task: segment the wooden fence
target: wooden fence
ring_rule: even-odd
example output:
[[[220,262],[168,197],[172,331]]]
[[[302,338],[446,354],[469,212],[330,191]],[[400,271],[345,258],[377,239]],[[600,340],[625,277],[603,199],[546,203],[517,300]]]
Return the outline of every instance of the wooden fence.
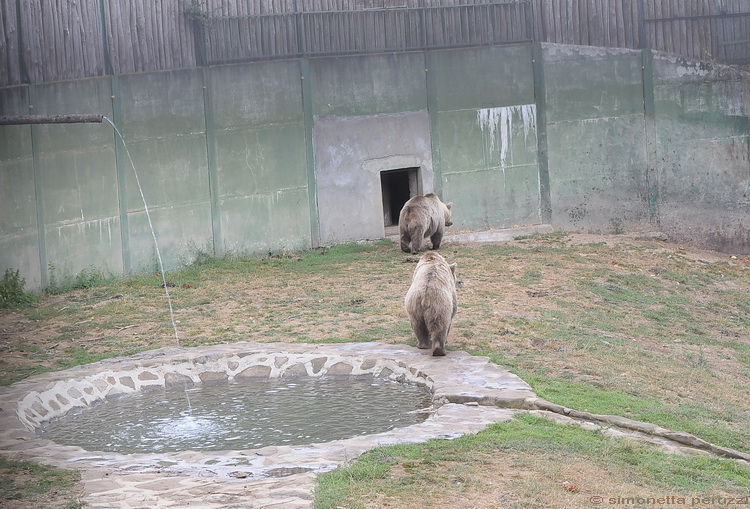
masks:
[[[733,64],[750,64],[750,0],[275,0],[43,0],[0,0],[0,86],[83,78],[93,76],[185,68],[220,62],[313,55],[396,51],[509,43],[533,40],[557,43],[632,48],[646,47],[687,57]]]

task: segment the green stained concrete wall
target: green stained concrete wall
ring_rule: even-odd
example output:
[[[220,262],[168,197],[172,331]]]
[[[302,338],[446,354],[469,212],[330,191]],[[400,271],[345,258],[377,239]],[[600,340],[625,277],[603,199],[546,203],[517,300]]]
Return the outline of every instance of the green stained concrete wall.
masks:
[[[119,94],[117,98],[122,114],[120,130],[135,168],[156,235],[165,270],[193,260],[197,250],[210,251],[212,237],[210,200],[207,164],[202,74],[199,69],[169,72],[119,76]],[[128,236],[131,270],[137,272],[160,269],[156,264],[154,242],[144,204],[133,169],[127,160],[124,168],[128,222]]]
[[[537,132],[531,45],[521,45],[478,49],[469,52],[460,50],[434,52],[430,56],[430,72],[434,86],[434,109],[430,112],[436,119],[440,169],[443,199],[454,203],[453,221],[455,230],[468,230],[505,227],[522,224],[537,224],[541,222],[540,194],[537,158]]]
[[[656,159],[662,163],[658,166],[658,216],[660,229],[672,237],[689,236],[692,245],[732,252],[750,252],[750,81],[742,70],[716,66],[660,55],[654,58],[654,87],[656,146]]]
[[[302,73],[299,60],[211,68],[210,83],[217,156],[217,184],[223,249],[236,252],[265,252],[282,249],[295,249],[311,246],[311,221],[308,197],[308,178],[304,115],[301,88]]]
[[[0,272],[4,273],[6,269],[18,270],[30,288],[38,288],[42,286],[40,266],[39,233],[37,226],[37,206],[31,133],[32,126],[0,126]],[[28,113],[28,89],[21,87],[14,87],[6,90],[0,94],[0,113],[7,115],[23,115]]]
[[[151,231],[127,152],[135,164],[167,270],[192,261],[198,254],[259,253],[378,237],[384,234],[380,172],[401,168],[417,168],[420,193],[433,191],[454,204],[454,232],[549,222],[561,230],[606,231],[662,229],[675,241],[750,254],[750,79],[740,72],[638,51],[567,46],[523,44],[519,45],[393,54],[293,59],[0,88],[0,115],[83,113],[101,113],[112,119],[124,135],[126,145],[121,144],[108,124],[0,126],[0,271],[19,268],[30,289],[67,284],[84,270],[116,274],[154,270],[157,265]]]
[[[38,204],[38,226],[42,231],[40,260],[41,284],[46,285],[62,285],[69,275],[83,272],[122,273],[122,267],[115,159],[112,129],[99,124],[70,124],[66,125],[32,125],[33,155]],[[30,91],[32,111],[37,114],[71,113],[83,111],[100,113],[111,116],[111,89],[107,78],[42,85]]]
[[[159,270],[149,216],[166,270],[192,262],[199,253],[218,254],[230,251],[252,253],[309,247],[311,225],[299,61],[127,75],[0,90],[1,115],[84,113],[101,113],[114,121],[126,143],[119,145],[114,130],[108,123],[0,126],[0,270],[19,269],[30,289],[68,285],[83,273],[118,274]]]
[[[546,95],[546,117],[552,222],[559,229],[601,231],[632,230],[642,228],[649,221],[646,139],[641,52],[636,51],[556,45],[545,45],[543,52]]]
[[[313,84],[313,94],[312,98],[313,114],[316,118],[331,117],[350,117],[395,114],[426,110],[426,86],[424,72],[424,56],[420,53],[393,54],[357,56],[345,56],[333,58],[317,58],[311,60],[311,77]]]

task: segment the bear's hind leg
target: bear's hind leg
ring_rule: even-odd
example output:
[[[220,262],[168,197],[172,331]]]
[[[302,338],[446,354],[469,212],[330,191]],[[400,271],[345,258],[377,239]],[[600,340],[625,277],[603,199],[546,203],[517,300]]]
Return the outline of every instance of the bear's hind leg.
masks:
[[[410,236],[409,238],[408,234],[402,233],[401,235],[400,242],[400,246],[402,251],[406,253],[410,253],[411,249],[410,245],[411,241]]]
[[[431,343],[429,333],[427,329],[426,325],[423,320],[414,319],[411,323],[414,332],[417,338],[417,347],[421,349],[427,349],[431,348]]]
[[[402,251],[406,253],[410,252],[411,237],[411,233],[410,229],[406,223],[405,223],[403,218],[399,218],[399,226],[400,246]]]
[[[440,247],[442,240],[443,236],[443,232],[439,231],[437,232],[431,236],[432,248],[434,250],[438,250]]]
[[[419,228],[415,228],[411,233],[411,254],[418,254],[421,250],[423,245],[424,235],[424,230]]]
[[[433,351],[432,356],[446,356],[445,345],[448,333],[447,329],[436,334],[432,341],[432,345]]]

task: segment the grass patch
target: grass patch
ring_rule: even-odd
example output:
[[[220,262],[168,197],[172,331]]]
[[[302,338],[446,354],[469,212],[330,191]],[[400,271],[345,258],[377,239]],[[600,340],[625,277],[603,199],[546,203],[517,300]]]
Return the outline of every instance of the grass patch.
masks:
[[[507,367],[529,384],[537,395],[546,400],[573,409],[604,415],[617,415],[644,422],[655,424],[669,429],[691,433],[715,444],[747,451],[750,447],[750,431],[745,427],[745,423],[750,422],[750,415],[746,409],[735,408],[730,405],[712,404],[708,402],[670,404],[655,396],[632,394],[615,390],[607,390],[590,383],[586,383],[575,380],[572,373],[551,374],[547,368],[527,370],[521,366],[526,363],[511,360],[497,352],[474,350],[471,354],[486,356],[496,363]]]
[[[0,500],[14,507],[28,507],[74,509],[83,507],[82,503],[76,500],[74,496],[66,495],[80,480],[80,475],[78,471],[61,470],[37,464],[32,462],[11,460],[0,457]]]
[[[81,270],[76,276],[65,276],[61,278],[58,276],[56,267],[52,264],[49,265],[49,275],[50,281],[46,293],[54,295],[61,294],[70,291],[95,288],[103,286],[114,278],[111,274],[107,274],[95,268]]]
[[[450,440],[434,440],[421,444],[383,447],[365,454],[347,468],[339,468],[318,478],[313,507],[317,509],[381,507],[390,504],[399,507],[440,507],[445,500],[454,508],[456,498],[486,502],[480,506],[493,506],[486,501],[500,502],[491,489],[503,485],[506,507],[576,507],[587,502],[593,495],[608,497],[629,493],[690,495],[717,496],[723,494],[747,495],[750,482],[750,470],[733,461],[715,458],[678,456],[662,453],[651,447],[626,440],[607,438],[600,433],[556,424],[548,420],[522,414],[509,422],[496,424],[477,434]],[[550,483],[549,491],[537,491],[540,483]],[[575,485],[575,491],[566,491],[565,486]],[[567,458],[575,458],[575,464],[569,464]]]

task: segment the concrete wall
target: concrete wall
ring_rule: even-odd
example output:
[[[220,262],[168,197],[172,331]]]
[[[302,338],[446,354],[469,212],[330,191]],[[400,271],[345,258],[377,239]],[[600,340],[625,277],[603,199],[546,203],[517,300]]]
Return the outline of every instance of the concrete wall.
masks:
[[[143,200],[135,178],[136,173],[157,235],[159,248],[166,267],[173,267],[181,260],[189,259],[191,247],[204,247],[211,239],[211,220],[205,134],[202,73],[198,70],[126,75],[119,77],[114,96],[121,114],[117,121],[136,172],[121,149],[118,158],[123,179],[120,186],[120,195],[126,211],[127,231],[123,238],[125,267],[139,273],[148,270],[160,271],[155,262],[155,248]],[[111,207],[117,207],[117,195],[107,200]],[[103,124],[101,131],[110,135],[111,127]],[[112,185],[108,192],[117,193],[118,185]]]
[[[551,223],[561,230],[614,232],[646,228],[663,231],[673,240],[697,247],[750,254],[750,80],[747,71],[649,52],[559,45],[543,45],[544,96],[537,101],[537,107],[544,110],[550,187]]]
[[[38,288],[41,280],[39,238],[37,226],[37,206],[31,136],[32,126],[0,126],[0,208],[0,270],[4,273],[6,269],[18,270],[31,286]],[[28,115],[28,89],[20,87],[3,90],[0,94],[0,111],[7,115]]]
[[[205,122],[213,131],[206,137],[216,145],[216,200],[214,213],[219,217],[220,224],[215,225],[217,252],[245,252],[256,253],[311,247],[311,214],[306,143],[310,140],[306,131],[301,78],[302,72],[299,60],[211,68],[209,85],[212,117]]]
[[[380,172],[395,169],[417,167],[421,186],[424,193],[433,191],[432,151],[423,55],[419,53],[315,59],[311,63],[314,160],[321,243],[325,245],[363,239],[383,238],[384,226]]]
[[[692,245],[737,253],[750,254],[750,72],[724,66],[713,66],[696,61],[690,62],[663,54],[653,58],[653,89],[655,108],[655,162],[658,193],[658,221],[660,229],[673,238],[687,238]]]
[[[0,271],[9,268],[18,269],[31,288],[46,286],[69,273],[79,273],[84,267],[97,266],[114,273],[120,273],[123,267],[120,246],[120,224],[117,202],[117,174],[112,130],[97,125],[69,124],[0,127],[1,152],[0,163]],[[93,111],[111,115],[111,92],[108,79],[98,79],[6,89],[0,94],[3,114],[14,112],[20,114],[71,111]]]
[[[0,89],[0,114],[103,113],[119,127],[127,144],[120,142],[109,124],[0,126],[0,271],[19,268],[30,289],[64,283],[85,270],[116,274],[149,271],[157,267],[151,228],[130,161],[135,165],[166,269],[191,262],[199,253],[261,253],[379,237],[385,233],[379,172],[400,168],[418,168],[419,192],[433,192],[454,203],[453,232],[548,222],[564,230],[613,232],[638,229],[662,229],[677,241],[749,254],[750,78],[739,71],[637,51],[568,46],[523,44],[519,45],[438,51],[261,62],[167,72],[126,75]]]
[[[315,123],[315,157],[318,192],[317,196],[320,219],[320,240],[325,245],[363,239],[377,239],[385,236],[384,216],[380,173],[389,170],[407,168],[419,168],[420,188],[425,192],[433,191],[433,181],[430,142],[429,118],[426,112],[419,112],[378,116],[336,117],[317,119]]]
[[[642,61],[640,51],[573,46],[549,45],[543,49],[545,88],[546,123],[549,157],[549,171],[552,223],[557,228],[565,230],[588,230],[613,231],[640,229],[649,222],[647,159]]]
[[[30,289],[67,284],[83,271],[116,275],[159,270],[155,247],[157,243],[166,270],[191,262],[199,253],[220,254],[228,251],[252,253],[311,247],[311,225],[305,121],[303,113],[299,61],[126,75],[0,90],[0,114],[97,112],[112,120],[126,141],[123,145],[110,123],[19,126],[0,126],[0,270],[19,269]]]
[[[470,230],[505,227],[522,224],[538,224],[542,222],[537,145],[536,113],[531,45],[488,48],[469,52],[461,50],[437,52],[430,55],[429,71],[434,96],[431,114],[434,118],[433,140],[436,144],[442,180],[440,187],[444,200],[454,202],[453,214],[454,230]]]

